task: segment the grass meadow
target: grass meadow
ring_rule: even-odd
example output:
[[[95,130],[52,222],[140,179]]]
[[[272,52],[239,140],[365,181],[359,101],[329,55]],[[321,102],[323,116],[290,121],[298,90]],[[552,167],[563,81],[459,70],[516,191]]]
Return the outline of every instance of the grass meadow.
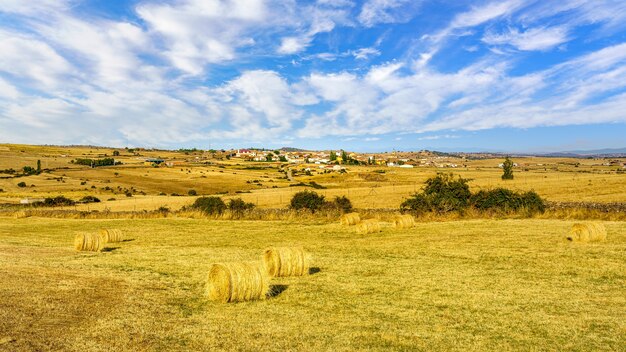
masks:
[[[604,222],[608,233],[607,242],[580,244],[563,240],[573,222],[560,220],[470,220],[418,223],[415,228],[400,230],[385,225],[381,234],[357,235],[353,228],[322,221],[221,221],[200,219],[87,220],[0,217],[0,350],[130,351],[251,350],[411,350],[488,350],[617,351],[626,346],[626,235],[622,222]],[[267,300],[227,304],[208,302],[203,295],[210,263],[259,259],[266,246],[303,246],[313,257],[313,273],[309,276],[271,279],[275,295]],[[103,253],[76,252],[72,246],[75,232],[96,231],[101,228],[118,228],[124,232],[126,242],[109,244]]]

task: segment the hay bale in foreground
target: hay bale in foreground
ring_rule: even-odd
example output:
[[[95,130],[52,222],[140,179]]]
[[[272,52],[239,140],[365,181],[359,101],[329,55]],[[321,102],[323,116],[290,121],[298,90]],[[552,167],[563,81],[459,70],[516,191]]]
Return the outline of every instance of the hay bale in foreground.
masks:
[[[104,242],[105,243],[123,242],[123,236],[121,230],[117,229],[101,229],[100,231],[100,235]]]
[[[356,233],[361,234],[365,234],[381,232],[381,226],[379,222],[375,219],[369,219],[363,221],[356,225]]]
[[[310,266],[309,261],[309,255],[305,252],[303,248],[297,247],[274,247],[265,250],[262,258],[266,271],[270,276],[275,277],[297,276],[308,275]]]
[[[104,247],[104,242],[101,237],[97,234],[93,233],[80,233],[75,236],[74,246],[77,251],[101,251]]]
[[[567,240],[574,242],[597,242],[606,240],[607,235],[606,230],[603,224],[597,223],[577,223],[572,226],[572,228],[566,237]]]
[[[340,219],[340,224],[345,225],[349,226],[358,224],[360,221],[360,214],[355,212],[351,213],[343,214]]]
[[[265,299],[269,291],[269,278],[262,263],[260,262],[237,262],[235,263],[220,263],[212,264],[209,270],[206,290],[206,294],[209,300],[222,302],[226,303],[231,302],[238,302],[262,299]]]
[[[393,222],[394,227],[399,229],[412,228],[415,226],[415,221],[413,216],[411,215],[400,215],[395,218]]]

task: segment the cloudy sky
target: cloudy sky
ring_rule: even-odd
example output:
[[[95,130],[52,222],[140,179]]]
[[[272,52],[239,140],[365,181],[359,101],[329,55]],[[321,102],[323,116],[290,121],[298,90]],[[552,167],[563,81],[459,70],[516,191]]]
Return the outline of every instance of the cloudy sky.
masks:
[[[306,1],[278,0],[0,0],[0,143],[65,144],[87,144],[121,146],[224,148],[233,147],[268,147],[341,148],[360,151],[410,150],[426,148],[447,150],[546,151],[626,147],[626,0],[502,0],[498,1],[432,0],[328,0]]]

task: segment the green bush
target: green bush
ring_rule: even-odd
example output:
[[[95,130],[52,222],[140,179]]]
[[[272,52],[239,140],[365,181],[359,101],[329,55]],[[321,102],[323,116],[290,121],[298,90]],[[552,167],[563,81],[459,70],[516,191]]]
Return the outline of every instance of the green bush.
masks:
[[[33,175],[38,173],[36,169],[32,167],[28,166],[24,166],[23,169],[24,176],[25,175]]]
[[[401,210],[406,211],[414,211],[421,212],[434,211],[442,213],[462,210],[468,207],[470,203],[471,194],[468,183],[471,179],[465,179],[460,177],[456,178],[451,174],[438,173],[435,177],[431,178],[426,181],[426,185],[422,193],[415,194],[401,204]]]
[[[226,210],[227,206],[220,197],[216,197],[212,196],[213,197],[201,197],[196,199],[192,206],[192,208],[199,210],[207,214],[222,214]]]
[[[191,188],[188,192],[188,195],[191,196],[196,196],[197,194],[196,190],[192,189]]]
[[[326,202],[325,207],[329,208],[330,209],[337,210],[343,213],[348,213],[352,211],[353,207],[351,202],[350,199],[345,196],[336,196],[332,202]]]
[[[33,205],[38,206],[52,206],[50,207],[59,206],[72,206],[76,204],[77,203],[70,199],[63,196],[58,196],[56,197],[52,197],[44,198],[46,199],[42,202],[38,202]]]
[[[297,210],[307,209],[313,212],[320,210],[324,205],[325,201],[323,196],[311,191],[301,191],[296,193],[295,193],[291,200],[290,204],[290,208]]]
[[[530,191],[523,193],[516,192],[503,188],[497,188],[490,190],[482,190],[476,193],[472,197],[472,204],[476,209],[483,210],[519,211],[524,209],[531,213],[540,212],[545,212],[545,203],[541,197],[534,191]]]
[[[89,195],[84,197],[79,200],[79,203],[96,203],[100,202],[100,199],[94,196]]]
[[[514,179],[513,170],[514,163],[512,162],[508,156],[504,160],[503,165],[503,175],[501,176],[502,180],[510,180]]]
[[[21,181],[23,182],[19,182],[17,185],[18,187],[23,188],[27,186],[25,182]]]
[[[255,204],[247,202],[246,202],[240,198],[234,198],[236,199],[231,199],[228,204],[228,209],[233,213],[240,216],[241,215],[247,211],[252,210],[255,206]]]

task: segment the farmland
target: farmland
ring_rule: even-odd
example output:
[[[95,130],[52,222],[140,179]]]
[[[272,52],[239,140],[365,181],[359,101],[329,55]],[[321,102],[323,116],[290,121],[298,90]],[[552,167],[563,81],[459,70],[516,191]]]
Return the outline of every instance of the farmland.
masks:
[[[624,316],[626,273],[626,237],[622,223],[605,222],[610,240],[595,244],[570,244],[562,239],[572,222],[555,220],[481,220],[423,223],[410,230],[384,229],[382,234],[358,235],[337,224],[314,222],[248,221],[220,221],[185,219],[126,220],[0,219],[0,269],[3,280],[0,286],[0,337],[14,341],[0,345],[0,350],[259,350],[350,350],[359,349],[382,350],[523,350],[546,349],[573,350],[619,350],[624,344]],[[313,256],[313,266],[320,270],[310,276],[272,279],[272,285],[284,285],[282,292],[268,300],[230,304],[208,302],[202,297],[210,262],[258,259],[266,246],[303,245]],[[107,246],[109,250],[99,254],[76,253],[71,246],[74,232],[102,228],[120,228],[130,241]]]
[[[576,220],[555,212],[548,216],[420,217],[415,227],[400,229],[390,224],[402,200],[421,190],[425,180],[443,171],[469,178],[472,191],[502,187],[520,191],[533,190],[551,202],[623,203],[626,199],[626,176],[602,159],[519,158],[514,181],[501,181],[500,159],[466,160],[461,168],[418,167],[410,169],[381,166],[348,166],[345,172],[321,172],[312,164],[310,175],[299,171],[289,179],[279,163],[252,162],[169,151],[142,151],[140,156],[121,150],[121,165],[92,168],[71,163],[75,158],[100,158],[112,155],[113,149],[45,147],[7,145],[0,149],[0,169],[18,169],[41,161],[43,173],[26,176],[0,174],[0,204],[0,351],[43,350],[91,351],[284,350],[620,350],[625,344],[626,231],[617,213],[598,221],[607,229],[606,242],[573,243],[564,239]],[[275,247],[303,247],[311,256],[311,275],[271,279],[271,296],[263,300],[228,304],[208,301],[204,292],[211,263],[260,260],[264,248]],[[219,196],[226,200],[238,197],[255,204],[259,211],[286,210],[293,193],[306,189],[315,191],[329,199],[345,194],[359,212],[382,228],[380,232],[358,234],[354,226],[339,225],[338,216],[295,213],[275,218],[229,220],[178,211],[201,196]],[[102,252],[77,252],[72,245],[77,233],[95,233],[102,229],[119,229],[125,240],[106,244]],[[99,197],[102,202],[51,208],[18,205],[20,199],[61,196],[76,200],[86,196]],[[158,167],[143,162],[147,157],[178,161],[173,167]],[[49,211],[36,216],[19,213],[30,208]],[[163,207],[171,209],[170,215],[148,213]],[[92,218],[74,218],[88,213]]]

